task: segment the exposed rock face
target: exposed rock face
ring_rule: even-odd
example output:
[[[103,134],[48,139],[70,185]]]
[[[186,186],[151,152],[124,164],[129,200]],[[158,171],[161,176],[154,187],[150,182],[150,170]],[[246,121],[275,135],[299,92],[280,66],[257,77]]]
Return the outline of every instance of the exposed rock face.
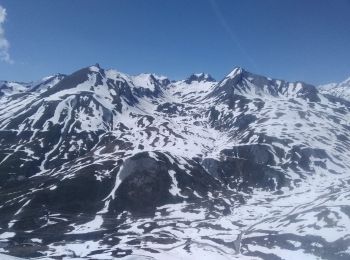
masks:
[[[200,74],[193,74],[188,77],[185,81],[185,83],[190,84],[192,84],[194,82],[215,82],[215,80],[211,75],[203,73],[198,73]]]
[[[151,74],[131,76],[95,65],[80,70],[70,75],[57,74],[35,83],[1,82],[0,90],[0,250],[19,257],[109,259],[128,256],[165,259],[181,255],[188,258],[200,258],[201,253],[217,259],[223,256],[240,259],[282,259],[287,254],[297,258],[319,257],[329,259],[349,259],[350,206],[350,141],[349,137],[350,103],[342,98],[320,94],[315,87],[301,82],[291,83],[253,74],[240,68],[235,69],[218,83],[208,74],[194,74],[185,80],[173,82],[164,77]]]

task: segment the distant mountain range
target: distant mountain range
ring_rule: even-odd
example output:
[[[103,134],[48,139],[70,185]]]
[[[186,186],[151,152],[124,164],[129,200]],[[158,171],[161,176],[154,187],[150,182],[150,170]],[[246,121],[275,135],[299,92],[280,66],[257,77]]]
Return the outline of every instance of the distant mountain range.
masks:
[[[350,259],[350,109],[348,81],[339,84],[317,87],[301,82],[288,82],[254,74],[238,67],[218,82],[206,73],[193,74],[183,80],[175,81],[153,74],[128,75],[112,69],[106,71],[97,64],[67,75],[57,74],[32,83],[24,83],[1,81],[0,86],[0,252],[19,257],[42,259],[202,259],[303,259]]]
[[[321,93],[328,94],[343,98],[349,100],[350,100],[350,78],[349,78],[344,81],[340,83],[332,83],[319,86]]]

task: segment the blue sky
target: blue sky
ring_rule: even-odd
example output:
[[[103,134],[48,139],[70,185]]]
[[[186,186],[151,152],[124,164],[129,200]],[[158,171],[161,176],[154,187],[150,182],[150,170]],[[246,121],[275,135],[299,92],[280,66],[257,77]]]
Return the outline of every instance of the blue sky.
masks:
[[[0,6],[6,9],[6,20],[0,24],[6,33],[0,35],[0,46],[2,52],[2,61],[0,61],[0,79],[27,81],[38,79],[57,72],[70,73],[77,69],[98,62],[104,68],[114,68],[130,74],[149,72],[165,75],[173,79],[183,78],[193,72],[207,72],[220,79],[238,65],[256,73],[292,81],[301,80],[315,84],[334,82],[338,82],[350,76],[350,0],[243,0],[137,0],[61,0],[57,1],[39,0],[0,0]],[[8,41],[8,46],[1,46],[4,40]],[[4,52],[10,56],[4,59]]]

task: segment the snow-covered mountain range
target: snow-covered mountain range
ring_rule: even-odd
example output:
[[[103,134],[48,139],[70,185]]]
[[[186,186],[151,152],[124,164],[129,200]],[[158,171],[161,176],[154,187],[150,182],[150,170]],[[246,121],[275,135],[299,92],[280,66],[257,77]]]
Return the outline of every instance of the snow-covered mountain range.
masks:
[[[218,82],[206,73],[194,74],[184,80],[172,81],[165,77],[152,74],[128,75],[115,70],[106,70],[96,64],[68,75],[58,74],[33,83],[1,82],[0,88],[0,252],[20,257],[40,259],[320,259],[350,259],[350,102],[342,98],[320,93],[316,87],[302,82],[291,83],[253,74],[238,67]]]
[[[319,86],[320,91],[324,94],[328,94],[343,98],[349,100],[350,100],[350,78],[347,79],[340,83],[331,83]]]

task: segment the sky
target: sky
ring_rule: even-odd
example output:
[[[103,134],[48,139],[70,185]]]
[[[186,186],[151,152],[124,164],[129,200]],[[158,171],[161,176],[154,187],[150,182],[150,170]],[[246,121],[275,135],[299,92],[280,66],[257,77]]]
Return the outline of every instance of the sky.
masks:
[[[317,85],[332,82],[339,82],[350,77],[350,0],[188,0],[24,0],[0,0],[0,79],[6,80],[27,81],[35,80],[57,73],[69,74],[81,68],[97,63],[104,68],[113,68],[132,75],[144,72],[150,72],[167,76],[171,79],[182,79],[192,73],[205,72],[220,80],[236,66],[240,66],[251,72],[271,77],[293,81],[299,80]]]

